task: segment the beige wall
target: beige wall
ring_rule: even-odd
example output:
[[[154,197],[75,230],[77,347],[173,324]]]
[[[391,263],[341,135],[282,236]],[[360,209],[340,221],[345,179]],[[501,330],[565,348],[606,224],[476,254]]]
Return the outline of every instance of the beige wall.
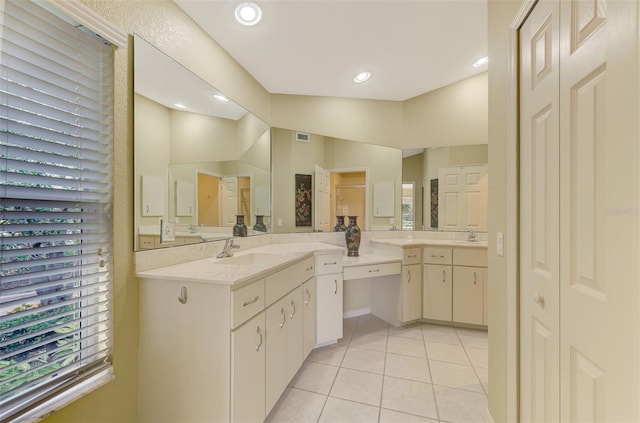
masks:
[[[489,306],[489,348],[491,352],[489,356],[489,410],[496,423],[509,422],[507,398],[511,390],[507,378],[507,333],[508,321],[514,317],[507,313],[508,298],[507,257],[497,257],[495,241],[497,232],[504,233],[505,251],[509,251],[509,244],[517,235],[509,232],[506,225],[508,212],[507,207],[507,187],[509,159],[507,155],[507,146],[510,132],[508,117],[510,112],[508,99],[509,83],[509,71],[512,67],[509,58],[510,47],[509,28],[520,6],[520,2],[512,1],[490,0],[488,4],[489,36],[489,53],[490,61],[488,82],[489,94],[489,198],[488,219],[489,241],[488,268]]]
[[[430,224],[425,219],[423,222],[423,195],[422,191],[424,176],[424,157],[425,153],[420,153],[404,158],[402,162],[403,164],[402,174],[403,178],[403,182],[414,182],[414,230],[422,230],[423,224],[428,226]],[[430,187],[427,186],[424,190],[424,201],[427,205],[426,208],[429,209],[430,199]],[[401,222],[397,224],[400,226]]]
[[[416,97],[403,103],[403,137],[402,146],[406,148],[483,144],[488,143],[487,117],[488,119],[487,104],[488,89],[487,84],[487,73],[482,73],[434,91]]]

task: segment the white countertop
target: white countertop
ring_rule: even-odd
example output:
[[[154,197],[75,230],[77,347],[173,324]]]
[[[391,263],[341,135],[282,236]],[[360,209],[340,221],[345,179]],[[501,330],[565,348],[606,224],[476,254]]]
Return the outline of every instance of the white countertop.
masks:
[[[372,239],[371,244],[379,244],[400,247],[411,247],[434,246],[457,247],[486,248],[488,247],[488,241],[476,241],[472,242],[460,240],[421,239],[396,238],[391,238],[387,239]]]
[[[235,251],[233,257],[220,259],[214,257],[177,264],[137,273],[137,277],[145,279],[169,279],[178,281],[217,284],[236,286],[248,281],[265,276],[287,266],[293,262],[316,253],[329,252],[344,252],[346,248],[328,244],[314,242],[308,243],[271,244],[242,251]],[[255,258],[254,263],[243,263],[243,257],[250,259]]]

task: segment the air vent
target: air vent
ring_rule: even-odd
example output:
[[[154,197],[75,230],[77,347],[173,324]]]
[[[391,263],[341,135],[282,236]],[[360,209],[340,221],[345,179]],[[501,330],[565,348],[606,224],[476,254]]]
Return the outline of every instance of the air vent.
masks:
[[[301,132],[297,132],[296,131],[295,136],[296,141],[305,142],[310,142],[310,134],[308,133]]]

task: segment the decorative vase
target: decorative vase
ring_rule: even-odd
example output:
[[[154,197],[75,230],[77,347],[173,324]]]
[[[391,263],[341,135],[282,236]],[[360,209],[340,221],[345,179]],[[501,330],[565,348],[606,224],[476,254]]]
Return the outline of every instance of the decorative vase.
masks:
[[[263,232],[267,232],[267,230],[266,226],[263,222],[264,215],[256,215],[256,223],[253,227],[254,230]]]
[[[334,228],[333,229],[334,232],[343,232],[346,230],[346,226],[344,222],[344,216],[336,216],[336,220],[337,222]]]
[[[247,228],[245,224],[244,223],[244,215],[236,215],[237,222],[236,223],[233,228],[233,236],[242,237],[246,237],[247,235]]]
[[[361,231],[357,224],[357,216],[349,216],[349,224],[346,228],[345,233],[346,245],[347,243],[348,256],[357,257],[360,255],[358,254],[361,238]]]

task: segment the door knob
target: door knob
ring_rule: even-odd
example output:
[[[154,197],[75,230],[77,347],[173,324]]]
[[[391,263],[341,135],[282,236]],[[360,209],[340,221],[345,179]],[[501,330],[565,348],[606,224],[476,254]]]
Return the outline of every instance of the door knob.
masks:
[[[540,307],[544,308],[545,304],[545,302],[544,297],[540,296],[538,293],[534,293],[533,298],[533,299],[535,303],[540,305]]]

